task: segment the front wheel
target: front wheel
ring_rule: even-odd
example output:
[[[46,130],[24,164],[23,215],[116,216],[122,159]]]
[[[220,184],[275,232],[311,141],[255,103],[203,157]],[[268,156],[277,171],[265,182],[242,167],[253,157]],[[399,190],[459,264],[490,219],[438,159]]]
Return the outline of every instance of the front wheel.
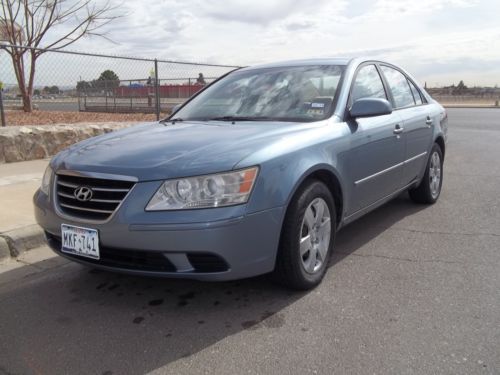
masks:
[[[335,237],[336,223],[336,214],[334,200],[331,193],[323,182],[315,180],[311,180],[296,193],[287,211],[283,226],[276,265],[273,275],[276,281],[294,289],[303,290],[311,289],[320,283],[326,272],[330,255],[332,251]]]
[[[443,179],[443,157],[441,148],[438,144],[434,144],[427,163],[425,173],[418,187],[409,190],[409,194],[412,200],[418,203],[434,204],[439,197],[441,190]]]

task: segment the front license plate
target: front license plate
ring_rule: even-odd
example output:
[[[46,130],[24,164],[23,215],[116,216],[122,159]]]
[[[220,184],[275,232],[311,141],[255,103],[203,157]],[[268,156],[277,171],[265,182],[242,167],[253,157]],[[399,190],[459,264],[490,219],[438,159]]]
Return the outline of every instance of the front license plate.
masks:
[[[63,224],[61,225],[62,239],[62,246],[61,251],[67,253],[95,259],[100,259],[99,248],[98,232],[94,229],[78,227],[70,225]]]

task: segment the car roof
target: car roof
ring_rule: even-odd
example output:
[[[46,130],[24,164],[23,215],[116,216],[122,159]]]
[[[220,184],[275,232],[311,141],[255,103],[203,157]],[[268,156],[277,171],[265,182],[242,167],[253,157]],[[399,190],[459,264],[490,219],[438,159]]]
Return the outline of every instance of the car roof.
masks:
[[[339,58],[322,58],[306,59],[292,60],[270,63],[255,65],[243,68],[242,70],[248,70],[266,68],[289,67],[296,66],[319,65],[347,65],[355,59],[349,58],[337,57]]]

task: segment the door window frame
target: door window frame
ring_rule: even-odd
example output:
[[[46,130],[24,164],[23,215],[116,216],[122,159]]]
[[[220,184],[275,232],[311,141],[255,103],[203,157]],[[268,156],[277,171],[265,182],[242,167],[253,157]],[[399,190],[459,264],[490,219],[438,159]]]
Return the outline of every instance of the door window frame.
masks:
[[[349,89],[349,93],[343,115],[344,121],[350,120],[349,110],[352,105],[352,93],[353,87],[359,71],[360,70],[368,65],[374,65],[378,73],[384,87],[386,98],[389,102],[393,108],[393,112],[410,108],[428,105],[429,103],[427,99],[413,79],[412,79],[399,68],[389,63],[375,60],[368,60],[370,61],[365,61],[358,65],[353,75],[353,78],[350,83]],[[392,92],[386,78],[381,69],[381,66],[386,66],[390,68],[394,69],[401,73],[408,81],[414,85],[421,98],[422,103],[417,105],[416,102],[413,106],[407,107],[395,108],[395,102],[393,97]],[[413,93],[410,87],[412,94],[413,97]],[[343,87],[343,81],[342,84]]]
[[[427,100],[421,92],[419,88],[412,79],[399,68],[389,63],[382,62],[378,63],[378,67],[382,76],[382,78],[389,92],[391,100],[390,101],[394,111],[402,110],[422,106],[428,104]],[[387,79],[382,71],[381,66],[385,66],[393,69],[397,71],[403,75],[407,79],[408,87],[411,93],[414,100],[414,105],[410,106],[395,108],[395,101]],[[420,96],[422,103],[420,104],[416,104],[416,101],[410,86],[410,82],[415,87]]]
[[[364,62],[358,66],[353,76],[353,78],[351,82],[349,90],[349,94],[347,102],[347,108],[351,107],[353,103],[352,100],[352,94],[355,82],[359,71],[367,66],[372,65],[375,67],[376,71],[378,74],[382,84],[386,98],[385,99],[389,101],[390,101],[390,99],[388,93],[388,88],[385,83],[379,68],[376,61],[370,61],[368,62]]]

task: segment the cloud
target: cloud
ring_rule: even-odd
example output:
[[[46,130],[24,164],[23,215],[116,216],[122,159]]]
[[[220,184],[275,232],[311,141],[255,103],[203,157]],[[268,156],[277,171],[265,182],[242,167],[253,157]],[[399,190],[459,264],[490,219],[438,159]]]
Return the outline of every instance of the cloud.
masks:
[[[271,1],[267,0],[254,0],[250,2],[245,0],[234,0],[226,2],[222,2],[215,0],[209,0],[203,2],[202,8],[207,15],[219,21],[232,22],[238,22],[262,25],[268,25],[273,22],[277,22],[286,18],[295,13],[307,13],[313,10],[320,10],[322,6],[326,3],[326,0],[317,0],[314,2],[307,0],[277,0]]]
[[[285,23],[284,26],[288,31],[294,31],[305,30],[313,28],[315,26],[315,22],[311,20],[310,20],[300,19],[302,20],[290,21]]]
[[[138,0],[123,2],[120,11],[127,14],[107,27],[108,35],[116,44],[96,38],[79,41],[72,49],[137,56],[156,57],[177,60],[244,65],[298,58],[368,55],[395,62],[414,72],[421,81],[437,75],[451,80],[450,72],[478,77],[476,70],[489,67],[479,79],[495,83],[500,80],[492,64],[500,59],[500,28],[497,17],[500,12],[500,2],[496,0],[339,0],[317,0],[313,2],[306,0],[234,0],[225,2],[214,0]]]

